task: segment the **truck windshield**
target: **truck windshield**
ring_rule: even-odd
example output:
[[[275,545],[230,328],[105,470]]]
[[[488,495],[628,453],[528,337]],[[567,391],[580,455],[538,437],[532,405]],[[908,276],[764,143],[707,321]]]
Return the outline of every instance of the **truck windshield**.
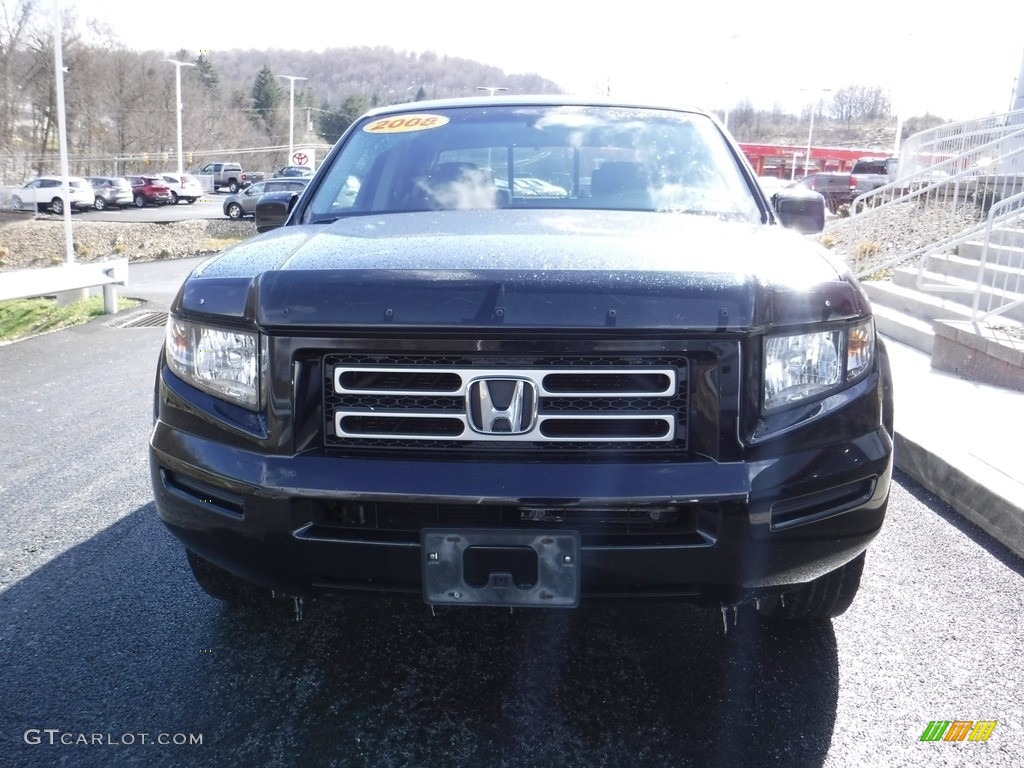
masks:
[[[757,222],[765,215],[721,132],[706,115],[662,110],[593,107],[498,105],[419,110],[363,119],[350,130],[320,185],[300,216],[303,223],[330,221],[342,216],[437,210],[473,210],[503,208],[615,209],[699,214]]]

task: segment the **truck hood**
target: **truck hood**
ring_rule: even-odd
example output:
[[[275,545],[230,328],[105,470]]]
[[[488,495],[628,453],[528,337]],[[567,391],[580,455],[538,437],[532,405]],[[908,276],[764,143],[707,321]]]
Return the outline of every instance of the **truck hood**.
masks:
[[[329,224],[290,226],[250,239],[201,264],[185,282],[173,308],[177,313],[224,316],[254,322],[262,327],[391,326],[654,328],[733,330],[861,316],[868,312],[866,299],[846,269],[811,240],[776,226],[725,221],[710,216],[641,212],[490,210],[434,212],[348,217]]]

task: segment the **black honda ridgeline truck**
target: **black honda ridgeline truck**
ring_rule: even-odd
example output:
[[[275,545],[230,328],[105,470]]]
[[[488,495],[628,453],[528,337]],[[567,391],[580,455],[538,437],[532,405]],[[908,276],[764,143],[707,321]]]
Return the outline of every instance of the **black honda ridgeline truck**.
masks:
[[[332,593],[409,594],[435,605],[570,607],[597,598],[705,600],[722,607],[749,605],[770,619],[822,620],[846,610],[858,589],[866,549],[884,521],[892,467],[892,404],[889,366],[866,297],[850,272],[805,235],[822,230],[823,199],[808,190],[788,190],[767,201],[735,143],[701,111],[530,96],[401,104],[364,115],[341,138],[304,192],[267,194],[256,209],[261,234],[197,266],[173,302],[157,375],[150,472],[159,516],[182,542],[198,583],[212,596],[233,602],[308,596]]]

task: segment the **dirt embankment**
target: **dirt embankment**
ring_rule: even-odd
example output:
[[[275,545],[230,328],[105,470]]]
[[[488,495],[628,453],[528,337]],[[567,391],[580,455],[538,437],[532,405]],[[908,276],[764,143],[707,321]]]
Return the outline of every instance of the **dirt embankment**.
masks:
[[[132,263],[137,262],[181,258],[215,252],[238,240],[256,234],[252,221],[225,220],[191,220],[167,223],[72,221],[72,240],[76,261],[84,263],[126,258]],[[36,219],[17,216],[0,218],[0,271],[58,265],[66,261],[64,222],[58,219]]]

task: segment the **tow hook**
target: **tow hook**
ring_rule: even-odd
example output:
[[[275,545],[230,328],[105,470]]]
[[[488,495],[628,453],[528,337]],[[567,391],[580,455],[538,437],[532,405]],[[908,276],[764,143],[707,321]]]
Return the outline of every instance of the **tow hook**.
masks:
[[[732,614],[733,627],[737,626],[737,619],[739,604],[735,603],[730,605],[722,604],[721,607],[721,611],[723,622],[724,633],[727,635],[729,626],[728,621],[728,613],[731,608]]]

